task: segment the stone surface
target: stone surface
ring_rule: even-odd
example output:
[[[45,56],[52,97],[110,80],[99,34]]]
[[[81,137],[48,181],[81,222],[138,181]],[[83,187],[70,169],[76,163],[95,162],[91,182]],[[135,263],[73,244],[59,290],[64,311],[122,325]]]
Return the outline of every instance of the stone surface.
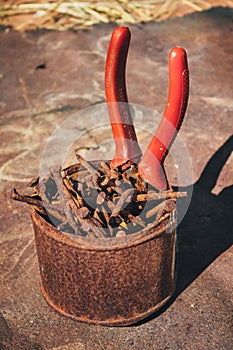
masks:
[[[178,228],[179,252],[179,263],[177,293],[172,302],[158,314],[135,326],[118,328],[90,326],[60,316],[48,306],[41,295],[39,285],[39,273],[32,227],[27,206],[10,200],[9,191],[14,187],[24,191],[26,182],[37,174],[43,149],[56,126],[74,113],[84,108],[104,101],[104,63],[109,39],[114,24],[99,25],[84,31],[59,33],[44,31],[19,33],[2,31],[0,35],[1,47],[0,69],[1,99],[0,103],[1,113],[0,198],[1,256],[1,296],[0,339],[1,349],[42,349],[47,350],[84,349],[99,350],[136,349],[232,349],[232,269],[233,265],[232,234],[233,221],[232,210],[233,179],[232,158],[232,80],[232,10],[219,8],[160,23],[139,24],[130,26],[132,37],[127,69],[127,78],[129,101],[162,112],[166,103],[167,85],[167,58],[169,50],[177,44],[187,48],[191,80],[190,101],[186,118],[180,133],[193,163],[193,189],[191,183],[184,183],[182,188],[193,194],[188,211]],[[76,129],[84,132],[83,143],[84,151],[96,149],[106,136],[106,130],[89,131],[95,121],[87,118]],[[167,170],[172,183],[177,182],[173,170],[167,163]]]

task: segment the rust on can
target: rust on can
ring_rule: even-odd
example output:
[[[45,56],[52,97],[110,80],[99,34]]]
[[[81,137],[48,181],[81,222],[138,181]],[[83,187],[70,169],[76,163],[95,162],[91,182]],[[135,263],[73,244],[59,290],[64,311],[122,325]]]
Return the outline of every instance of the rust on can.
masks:
[[[158,310],[170,299],[174,292],[176,280],[175,266],[176,244],[176,226],[175,209],[172,210],[168,218],[158,226],[150,225],[138,232],[125,237],[117,237],[96,239],[89,241],[82,237],[72,240],[50,223],[35,210],[31,208],[31,215],[33,223],[41,278],[41,287],[42,293],[49,305],[62,314],[83,322],[109,326],[118,326],[129,325],[141,320]]]

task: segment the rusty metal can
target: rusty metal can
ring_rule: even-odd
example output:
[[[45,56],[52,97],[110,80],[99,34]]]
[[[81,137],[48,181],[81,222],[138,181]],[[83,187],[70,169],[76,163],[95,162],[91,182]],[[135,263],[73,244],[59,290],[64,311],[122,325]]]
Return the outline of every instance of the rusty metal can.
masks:
[[[172,296],[175,290],[176,278],[175,268],[176,246],[176,221],[175,208],[170,212],[169,216],[159,225],[152,224],[138,232],[124,237],[100,238],[89,241],[84,237],[78,236],[74,241],[65,235],[32,208],[31,215],[33,223],[40,271],[42,293],[49,305],[62,314],[83,322],[109,326],[120,326],[133,324],[147,317],[162,307]]]

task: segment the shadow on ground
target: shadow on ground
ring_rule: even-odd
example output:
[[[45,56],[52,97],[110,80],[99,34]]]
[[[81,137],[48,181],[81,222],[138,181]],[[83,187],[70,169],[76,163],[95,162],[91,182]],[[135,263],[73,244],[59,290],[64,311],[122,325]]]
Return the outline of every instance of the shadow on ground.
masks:
[[[232,209],[233,185],[225,188],[217,195],[211,192],[216,185],[220,172],[230,156],[233,149],[233,136],[231,136],[216,152],[207,163],[198,181],[192,186],[178,189],[186,192],[192,196],[188,210],[184,218],[178,228],[178,245],[177,268],[178,272],[176,293],[170,302],[156,313],[136,324],[139,325],[149,321],[156,317],[167,309],[182,292],[186,288],[222,253],[230,247],[233,243],[233,218]],[[182,212],[182,208],[187,207],[178,203],[178,213]]]
[[[1,313],[0,314],[0,331],[1,329],[0,338],[0,349],[3,350],[21,350],[19,349],[26,350],[43,350],[40,345],[34,342],[27,337],[18,333],[14,331],[12,331],[7,322]]]
[[[192,199],[188,210],[178,229],[178,270],[177,295],[181,293],[186,287],[222,253],[232,245],[233,241],[232,229],[233,227],[232,202],[233,194],[233,185],[225,188],[217,195],[211,192],[215,186],[219,175],[222,169],[230,155],[233,149],[233,136],[231,136],[215,153],[208,162],[199,179],[194,185]],[[189,192],[191,190],[187,187],[185,191]]]

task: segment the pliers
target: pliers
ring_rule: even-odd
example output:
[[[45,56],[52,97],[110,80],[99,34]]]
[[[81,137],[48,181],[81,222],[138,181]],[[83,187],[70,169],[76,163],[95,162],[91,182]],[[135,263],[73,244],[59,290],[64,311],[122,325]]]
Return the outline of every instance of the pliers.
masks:
[[[108,50],[106,62],[105,75],[105,82],[106,100],[116,148],[114,157],[111,162],[111,168],[115,168],[127,162],[133,164],[137,163],[139,175],[146,181],[158,190],[168,190],[168,183],[164,167],[164,161],[182,123],[187,107],[189,92],[189,73],[186,53],[184,49],[177,46],[172,49],[169,55],[169,90],[167,104],[161,121],[148,147],[143,156],[138,143],[128,102],[125,78],[125,70],[127,57],[131,34],[127,27],[122,26],[117,28],[113,31]]]

